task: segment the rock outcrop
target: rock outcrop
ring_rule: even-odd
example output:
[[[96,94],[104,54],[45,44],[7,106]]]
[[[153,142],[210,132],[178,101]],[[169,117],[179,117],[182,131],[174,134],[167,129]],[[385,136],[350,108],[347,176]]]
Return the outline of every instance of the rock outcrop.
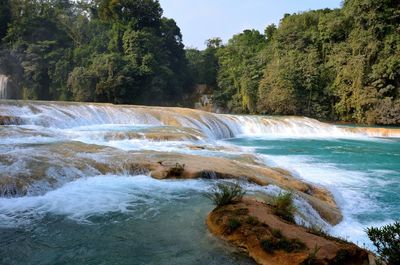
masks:
[[[309,264],[328,265],[365,265],[372,264],[372,254],[351,243],[330,236],[320,232],[311,230],[286,221],[273,214],[272,208],[265,203],[249,198],[244,198],[240,203],[232,204],[214,209],[208,216],[206,221],[209,229],[212,233],[225,240],[231,243],[254,259],[258,264],[267,265],[305,265]]]

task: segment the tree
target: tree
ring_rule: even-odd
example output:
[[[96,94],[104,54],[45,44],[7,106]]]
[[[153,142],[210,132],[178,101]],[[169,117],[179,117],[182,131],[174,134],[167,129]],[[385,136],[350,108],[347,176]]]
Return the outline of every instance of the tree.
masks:
[[[0,2],[0,44],[1,42],[1,41],[6,35],[8,27],[8,25],[11,21],[11,7],[9,1],[10,0],[4,0]]]
[[[373,243],[376,248],[381,260],[385,262],[385,264],[390,265],[400,264],[400,222],[395,222],[395,223],[384,226],[380,228],[373,227],[367,228],[367,232],[368,236]]]
[[[259,52],[265,47],[266,41],[265,36],[255,30],[246,30],[242,33],[234,36],[229,40],[227,45],[218,50],[219,70],[217,78],[218,86],[214,93],[214,98],[216,103],[236,112],[246,112],[255,113],[258,94],[258,84],[262,74],[262,70],[261,62],[258,57]]]

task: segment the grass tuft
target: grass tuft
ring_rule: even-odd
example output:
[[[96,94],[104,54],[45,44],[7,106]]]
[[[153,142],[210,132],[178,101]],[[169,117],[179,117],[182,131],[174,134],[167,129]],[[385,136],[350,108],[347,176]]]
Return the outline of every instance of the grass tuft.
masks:
[[[208,198],[213,201],[214,204],[218,207],[234,203],[241,201],[245,193],[245,192],[241,186],[237,183],[218,183],[211,191],[204,195]]]
[[[293,194],[290,192],[284,192],[286,193],[281,193],[276,197],[273,199],[272,204],[274,208],[274,214],[275,214],[285,220],[292,223],[295,223],[294,216],[295,211],[296,209],[294,205],[293,204]]]
[[[269,253],[273,253],[276,250],[283,250],[287,252],[294,252],[305,249],[306,245],[300,240],[296,238],[294,239],[289,239],[282,236],[280,238],[272,237],[270,237],[261,241],[261,246],[264,250],[265,251]]]

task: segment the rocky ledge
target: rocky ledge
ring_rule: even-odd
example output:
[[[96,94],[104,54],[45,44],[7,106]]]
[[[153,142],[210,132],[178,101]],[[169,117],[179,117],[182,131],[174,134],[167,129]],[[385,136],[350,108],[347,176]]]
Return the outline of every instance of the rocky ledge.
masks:
[[[367,251],[353,244],[337,238],[332,237],[320,231],[307,228],[286,221],[275,215],[271,206],[265,203],[256,200],[252,198],[244,198],[241,202],[216,208],[209,214],[206,221],[209,229],[213,234],[231,243],[255,260],[258,264],[267,265],[309,265],[313,264],[320,265],[370,265],[375,264],[373,261],[373,255]]]

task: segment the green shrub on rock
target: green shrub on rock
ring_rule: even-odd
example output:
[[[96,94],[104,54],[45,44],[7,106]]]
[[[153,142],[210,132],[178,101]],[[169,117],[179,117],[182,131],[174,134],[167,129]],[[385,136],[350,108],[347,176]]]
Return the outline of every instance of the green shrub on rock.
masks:
[[[373,243],[376,248],[381,260],[388,265],[396,265],[400,264],[400,222],[396,221],[394,224],[390,224],[379,228],[373,227],[367,228],[367,232],[368,236]]]
[[[214,204],[218,207],[241,201],[242,198],[245,193],[245,192],[239,183],[231,183],[225,182],[227,183],[218,183],[211,191],[204,195],[208,198],[213,201]]]
[[[274,213],[283,219],[292,223],[296,222],[295,221],[294,218],[295,208],[293,204],[293,195],[290,191],[285,193],[281,193],[276,197],[273,199],[272,204],[274,207]]]

